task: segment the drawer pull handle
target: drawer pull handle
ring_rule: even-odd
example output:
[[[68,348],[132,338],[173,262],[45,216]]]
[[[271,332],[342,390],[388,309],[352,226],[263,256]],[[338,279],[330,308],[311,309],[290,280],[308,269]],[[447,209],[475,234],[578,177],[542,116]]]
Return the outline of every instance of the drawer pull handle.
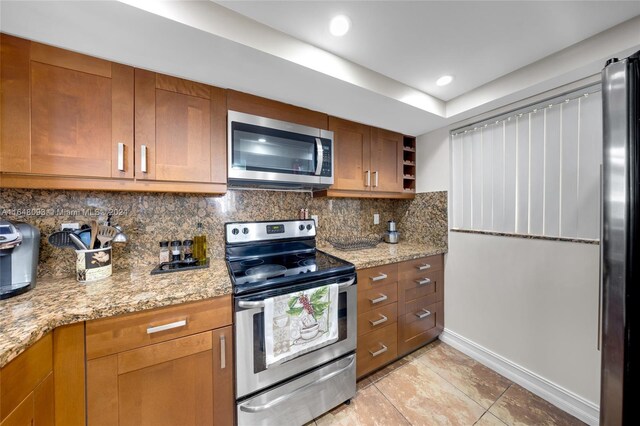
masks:
[[[141,144],[141,172],[143,173],[147,173],[147,146],[143,144],[142,146]]]
[[[379,273],[379,275],[374,277],[370,277],[371,281],[375,282],[384,280],[384,279],[388,278],[387,274],[381,273]]]
[[[420,271],[426,270],[431,268],[431,265],[425,263],[425,264],[417,266],[417,269]]]
[[[388,319],[389,318],[384,315],[380,314],[380,318],[377,320],[369,320],[372,326],[376,326],[383,323],[387,321]]]
[[[376,304],[384,301],[388,299],[388,297],[384,294],[380,294],[379,298],[371,299],[370,300],[372,304]]]
[[[225,335],[221,335],[220,338],[220,368],[225,370],[226,366],[226,339]]]
[[[117,146],[117,169],[120,171],[124,171],[124,143],[118,143]]]
[[[425,278],[425,279],[416,280],[416,283],[419,285],[423,285],[431,283],[431,280],[429,278]]]
[[[414,314],[420,319],[422,319],[427,317],[431,315],[431,312],[425,309],[423,309],[419,312]]]
[[[187,325],[187,320],[182,320],[178,321],[162,325],[147,328],[147,334],[151,334],[164,331],[169,330],[176,328],[182,327]]]
[[[382,348],[374,352],[373,351],[369,351],[372,356],[372,357],[376,357],[388,351],[388,347],[381,343],[379,344],[383,347]]]

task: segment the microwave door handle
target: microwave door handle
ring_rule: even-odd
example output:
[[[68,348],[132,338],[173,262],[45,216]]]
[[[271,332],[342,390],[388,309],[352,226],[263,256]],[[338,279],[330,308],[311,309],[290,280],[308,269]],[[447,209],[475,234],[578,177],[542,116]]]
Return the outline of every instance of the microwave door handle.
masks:
[[[317,176],[321,175],[322,170],[322,166],[324,158],[324,153],[322,145],[322,142],[320,138],[315,138],[317,157],[317,161],[315,173]]]

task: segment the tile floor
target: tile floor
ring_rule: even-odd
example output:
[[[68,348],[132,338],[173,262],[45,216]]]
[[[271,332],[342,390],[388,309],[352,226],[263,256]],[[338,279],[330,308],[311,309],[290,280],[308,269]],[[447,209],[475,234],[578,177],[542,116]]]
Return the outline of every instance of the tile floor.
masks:
[[[343,404],[306,426],[323,426],[334,425],[349,426],[444,425],[473,425],[490,426],[519,425],[581,425],[580,421],[444,343],[436,341],[359,381],[357,394],[349,406]]]

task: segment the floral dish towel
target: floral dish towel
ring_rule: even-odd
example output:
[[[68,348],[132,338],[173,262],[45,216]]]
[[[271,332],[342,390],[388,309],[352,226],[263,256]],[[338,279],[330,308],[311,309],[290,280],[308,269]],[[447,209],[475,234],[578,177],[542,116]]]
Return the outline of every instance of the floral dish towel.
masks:
[[[266,367],[277,365],[324,346],[338,341],[338,284],[332,284],[325,286],[319,287],[266,299],[264,311],[264,326],[266,353]]]

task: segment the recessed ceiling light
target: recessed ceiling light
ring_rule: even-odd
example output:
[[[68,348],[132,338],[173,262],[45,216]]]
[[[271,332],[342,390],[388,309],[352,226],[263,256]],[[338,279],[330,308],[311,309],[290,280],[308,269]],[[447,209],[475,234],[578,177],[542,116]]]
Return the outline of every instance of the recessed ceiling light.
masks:
[[[347,16],[343,15],[338,15],[331,19],[329,27],[331,34],[338,37],[345,35],[349,31],[351,24],[350,20]]]
[[[266,139],[264,138],[259,138],[258,141],[261,142],[266,142]]]
[[[453,79],[453,77],[449,75],[443,75],[445,76],[441,76],[436,82],[436,85],[439,86],[443,86],[447,85],[451,83]]]

